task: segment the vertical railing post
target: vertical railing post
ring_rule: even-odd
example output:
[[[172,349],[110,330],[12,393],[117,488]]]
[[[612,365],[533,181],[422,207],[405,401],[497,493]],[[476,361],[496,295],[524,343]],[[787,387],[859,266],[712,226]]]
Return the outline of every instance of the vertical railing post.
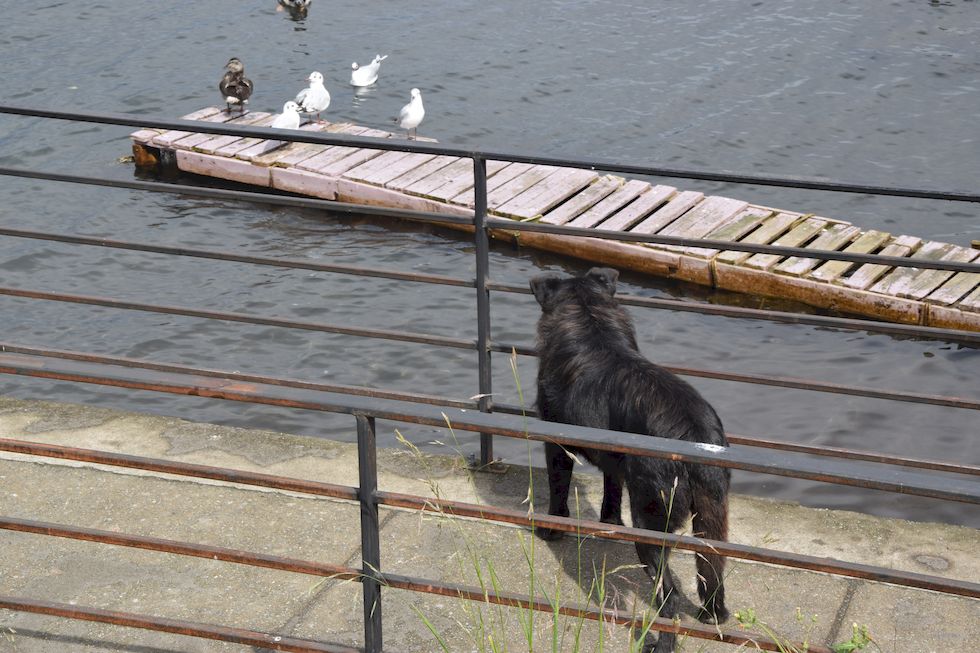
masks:
[[[479,388],[479,407],[482,412],[492,412],[492,380],[490,354],[490,315],[489,294],[487,288],[487,279],[489,271],[489,235],[486,226],[487,208],[486,159],[476,154],[473,158],[474,190],[474,229],[476,266],[477,316],[478,333],[477,337]],[[493,462],[493,443],[491,434],[481,433],[480,466],[485,466]]]
[[[365,653],[380,653],[382,649],[382,622],[380,572],[380,533],[377,497],[377,469],[375,419],[362,415],[355,415],[357,424],[359,488],[358,495],[360,503],[362,571],[364,575],[362,579],[365,644]]]

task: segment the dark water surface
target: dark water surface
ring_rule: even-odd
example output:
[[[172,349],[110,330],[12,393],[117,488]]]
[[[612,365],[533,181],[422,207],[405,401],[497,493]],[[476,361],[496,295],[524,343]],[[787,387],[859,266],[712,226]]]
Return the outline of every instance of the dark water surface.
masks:
[[[428,114],[419,132],[449,144],[740,172],[823,176],[857,182],[974,190],[980,171],[980,5],[976,2],[883,2],[811,1],[674,3],[463,1],[344,3],[315,0],[306,21],[293,21],[271,1],[10,3],[0,20],[1,102],[48,108],[176,117],[219,101],[216,84],[226,59],[238,55],[257,86],[251,108],[277,112],[312,70],[322,71],[334,99],[326,117],[387,128],[413,86],[422,90]],[[121,252],[0,238],[1,285],[475,338],[472,290]],[[472,245],[462,236],[409,226],[237,203],[0,178],[0,225],[473,277]],[[0,324],[6,341],[226,369],[464,397],[477,393],[475,355],[470,352],[289,330],[0,297]],[[644,352],[656,361],[732,371],[789,375],[866,386],[977,398],[980,387],[980,354],[955,344],[634,308]],[[969,411],[694,379],[733,433],[979,464],[978,415]],[[681,186],[960,244],[980,238],[980,215],[972,205],[676,181]],[[223,423],[351,439],[350,418],[4,376],[0,392],[15,396],[109,405]],[[133,177],[126,129],[0,116],[0,165],[126,178]],[[735,490],[822,506],[980,526],[980,513],[971,507],[736,472]],[[498,245],[490,255],[493,279],[518,284],[541,270],[582,271],[588,264]],[[530,343],[538,308],[529,296],[493,295],[494,338],[503,341]],[[625,275],[622,291],[647,296],[679,296],[695,301],[731,301],[703,289]],[[359,96],[347,85],[350,61],[367,62],[377,52],[389,54],[378,85]],[[501,401],[518,402],[517,385],[505,357],[496,354],[494,384]],[[447,435],[435,429],[405,427],[404,435],[433,451]],[[496,452],[509,460],[527,461],[527,445],[498,438]],[[520,384],[532,402],[534,360],[519,359]],[[476,451],[475,438],[460,433],[466,452]],[[394,446],[391,424],[382,427],[384,444]]]

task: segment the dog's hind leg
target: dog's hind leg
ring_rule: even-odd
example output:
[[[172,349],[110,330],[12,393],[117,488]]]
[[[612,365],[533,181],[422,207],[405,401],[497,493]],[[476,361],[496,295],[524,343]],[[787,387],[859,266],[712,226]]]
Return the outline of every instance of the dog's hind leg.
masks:
[[[654,584],[653,602],[651,606],[654,616],[673,619],[679,616],[680,602],[678,591],[668,564],[670,548],[654,545],[637,543],[636,548],[640,562],[644,564],[647,572]],[[677,636],[673,632],[660,631],[655,645],[651,648],[648,637],[641,650],[645,653],[674,653]],[[663,531],[666,523],[642,523],[638,524],[634,514],[634,525],[651,530]]]
[[[698,615],[700,621],[713,624],[725,622],[730,614],[725,606],[724,575],[725,558],[711,550],[696,553],[697,581],[698,593],[702,603],[702,607]],[[704,488],[698,488],[692,494],[693,526],[694,536],[714,540],[727,541],[727,477],[724,483],[717,480],[712,484],[716,492],[711,492]],[[722,473],[720,469],[714,468],[713,472]],[[718,488],[723,489],[719,497],[717,492]]]
[[[568,498],[572,472],[573,462],[563,447],[557,444],[546,442],[545,447],[549,485],[549,514],[551,515],[569,517]],[[562,536],[562,531],[545,528],[537,528],[535,532],[542,538],[546,540],[553,540]]]
[[[609,524],[623,525],[621,510],[622,501],[623,483],[621,476],[614,473],[604,472],[604,487],[603,498],[600,515],[600,521]]]

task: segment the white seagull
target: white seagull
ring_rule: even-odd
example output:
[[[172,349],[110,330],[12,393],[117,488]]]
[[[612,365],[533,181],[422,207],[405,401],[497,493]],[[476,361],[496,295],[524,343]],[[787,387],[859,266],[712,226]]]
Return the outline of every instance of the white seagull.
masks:
[[[415,139],[416,133],[416,129],[423,120],[425,113],[420,92],[418,88],[411,89],[411,101],[403,107],[400,112],[399,117],[396,121],[400,126],[408,131],[408,137],[410,140]]]
[[[323,77],[321,73],[314,70],[307,79],[310,83],[309,87],[300,91],[296,97],[295,102],[299,105],[301,113],[310,114],[316,114],[316,121],[321,123],[320,113],[328,108],[331,100],[330,95],[323,83]]]
[[[386,59],[388,55],[376,55],[371,63],[361,67],[356,62],[352,63],[352,72],[350,82],[351,85],[359,87],[369,86],[373,84],[377,81],[381,62]]]
[[[300,117],[298,112],[300,108],[298,104],[292,101],[288,101],[284,104],[282,113],[276,116],[270,127],[284,129],[298,129],[300,124]]]

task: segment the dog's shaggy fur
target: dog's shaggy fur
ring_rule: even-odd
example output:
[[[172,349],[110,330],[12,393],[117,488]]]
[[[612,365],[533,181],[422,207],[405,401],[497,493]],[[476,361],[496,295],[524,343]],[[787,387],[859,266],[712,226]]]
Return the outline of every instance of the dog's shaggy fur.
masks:
[[[537,406],[543,420],[727,446],[721,421],[709,403],[689,384],[639,354],[633,321],[614,298],[618,272],[608,268],[594,268],[581,277],[566,278],[551,273],[533,278],[529,284],[542,309],[537,336],[539,359]],[[731,473],[727,469],[642,456],[574,448],[569,450],[594,464],[604,473],[604,495],[599,518],[605,523],[622,524],[621,501],[624,483],[630,497],[632,522],[635,527],[673,533],[692,514],[695,535],[720,541],[727,538],[727,499]],[[703,605],[698,618],[711,624],[728,618],[724,598],[723,575],[724,557],[711,553],[697,554],[698,592]],[[672,618],[679,614],[679,596],[667,564],[668,548],[637,543],[637,554],[658,588],[657,601],[661,616]],[[568,497],[573,461],[561,445],[545,443],[550,490],[550,515],[569,516]],[[675,647],[675,635],[661,632],[654,653],[671,653]],[[547,540],[560,536],[560,532],[539,528],[538,533]]]

